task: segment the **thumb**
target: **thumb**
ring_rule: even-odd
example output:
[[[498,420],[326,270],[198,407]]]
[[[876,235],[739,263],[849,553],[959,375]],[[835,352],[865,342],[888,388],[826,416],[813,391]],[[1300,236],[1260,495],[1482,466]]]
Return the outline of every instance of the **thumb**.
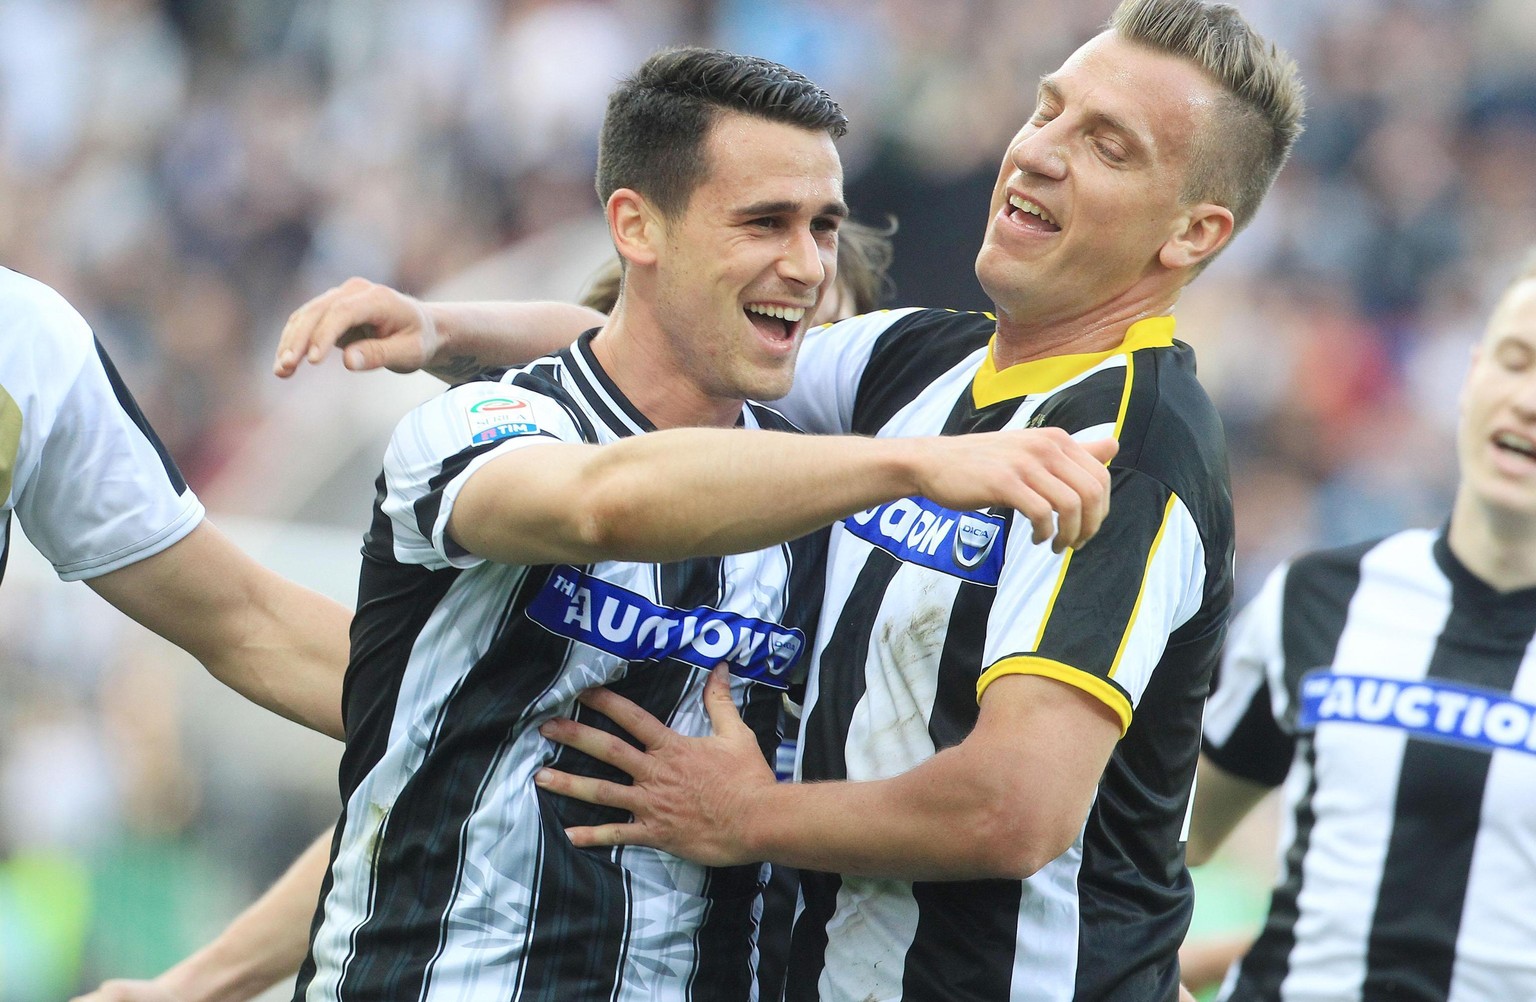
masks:
[[[417,367],[406,360],[402,366],[402,359],[398,357],[403,354],[394,339],[383,339],[369,338],[351,342],[344,350],[344,363],[346,368],[353,371],[367,371],[385,367],[401,371],[413,371]]]
[[[1084,443],[1084,449],[1097,460],[1107,464],[1119,451],[1119,442],[1113,438],[1106,438]]]
[[[715,735],[728,736],[746,728],[730,692],[730,676],[726,663],[722,662],[715,666],[706,682],[704,693],[704,705],[711,722]]]

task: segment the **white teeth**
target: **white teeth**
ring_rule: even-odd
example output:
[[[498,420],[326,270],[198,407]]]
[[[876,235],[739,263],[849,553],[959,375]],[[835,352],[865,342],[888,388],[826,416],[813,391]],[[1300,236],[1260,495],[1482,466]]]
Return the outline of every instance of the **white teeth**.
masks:
[[[1501,432],[1496,435],[1494,440],[1496,444],[1536,459],[1536,443],[1529,439],[1510,432]]]
[[[745,305],[746,310],[793,323],[802,320],[807,310],[802,307],[795,307],[770,304],[754,304]]]
[[[1009,195],[1008,202],[1013,208],[1034,215],[1048,223],[1059,226],[1056,220],[1047,212],[1043,208],[1016,195]]]

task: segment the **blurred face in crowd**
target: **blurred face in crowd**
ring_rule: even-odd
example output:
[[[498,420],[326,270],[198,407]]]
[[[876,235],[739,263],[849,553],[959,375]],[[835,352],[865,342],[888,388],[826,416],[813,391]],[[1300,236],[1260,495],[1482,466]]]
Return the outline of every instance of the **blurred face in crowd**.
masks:
[[[1475,351],[1471,368],[1462,391],[1458,446],[1462,481],[1457,504],[1476,504],[1486,512],[1528,518],[1536,516],[1536,276],[1519,281],[1507,290],[1490,319],[1484,338]]]
[[[841,162],[829,134],[743,114],[727,113],[718,117],[703,147],[710,171],[679,215],[660,221],[664,234],[656,262],[658,320],[666,343],[707,394],[724,399],[778,399],[789,391],[798,347],[826,290],[836,281],[837,229],[844,216]]]
[[[1215,251],[1231,232],[1231,215],[1224,207],[1185,203],[1182,196],[1195,142],[1221,92],[1217,83],[1190,62],[1105,32],[1088,42],[1040,84],[1037,108],[1007,149],[993,194],[987,231],[976,265],[977,275],[1002,317],[1032,323],[1079,320],[1119,301],[1134,302],[1141,294],[1175,293],[1187,278],[1187,267]]]

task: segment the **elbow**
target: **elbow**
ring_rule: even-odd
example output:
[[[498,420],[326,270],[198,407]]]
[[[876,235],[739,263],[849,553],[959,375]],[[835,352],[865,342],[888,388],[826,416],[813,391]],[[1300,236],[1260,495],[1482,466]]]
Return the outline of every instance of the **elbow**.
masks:
[[[1083,819],[1066,817],[1042,818],[1038,812],[993,810],[976,830],[979,836],[977,845],[980,858],[976,860],[979,876],[1020,880],[1027,879],[1069,850],[1076,842],[1081,832]]]

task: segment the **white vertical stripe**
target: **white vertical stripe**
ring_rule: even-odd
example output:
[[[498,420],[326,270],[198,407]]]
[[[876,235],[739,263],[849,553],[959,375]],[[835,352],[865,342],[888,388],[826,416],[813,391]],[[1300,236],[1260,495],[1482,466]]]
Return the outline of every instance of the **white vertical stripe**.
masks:
[[[1312,805],[1317,819],[1305,859],[1290,971],[1280,990],[1282,1000],[1356,998],[1365,974],[1368,939],[1390,837],[1400,769],[1407,740],[1406,731],[1363,724],[1340,724],[1320,728],[1316,735],[1317,789]],[[1450,609],[1449,587],[1434,565],[1424,536],[1408,532],[1389,538],[1362,558],[1360,583],[1352,599],[1333,665],[1335,672],[1415,681],[1423,678]],[[1373,782],[1361,783],[1355,779],[1361,769],[1370,769]],[[1423,629],[1404,631],[1402,622],[1420,623]]]
[[[1536,755],[1528,738],[1526,751],[1494,750],[1482,802],[1482,810],[1456,946],[1457,961],[1448,996],[1449,1002],[1487,1002],[1491,1000],[1536,999],[1536,909],[1533,905],[1533,876],[1536,872]],[[1526,651],[1510,695],[1528,705],[1536,705],[1536,645],[1532,645]]]

